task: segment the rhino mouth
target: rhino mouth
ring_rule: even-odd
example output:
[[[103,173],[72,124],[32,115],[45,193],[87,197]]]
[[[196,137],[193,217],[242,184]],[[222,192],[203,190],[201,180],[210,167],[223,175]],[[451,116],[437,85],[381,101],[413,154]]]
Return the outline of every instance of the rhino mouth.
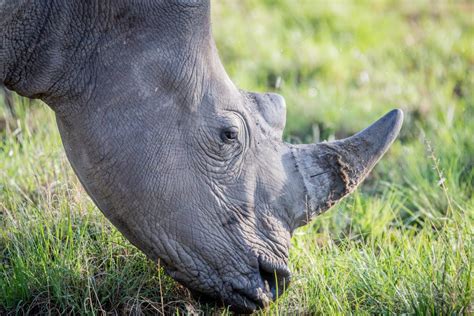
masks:
[[[276,263],[261,256],[260,255],[259,260],[259,272],[260,276],[265,292],[273,300],[277,299],[286,289],[290,282],[291,277],[291,273],[288,267],[284,264],[280,263]]]
[[[262,309],[266,307],[270,304],[270,299],[264,294],[260,291],[250,290],[251,291],[240,290],[236,290],[233,294],[232,301],[232,305],[230,305],[230,310],[237,313],[251,313],[258,309]],[[260,294],[257,293],[260,292]]]
[[[246,313],[250,313],[258,309],[262,309],[268,307],[270,303],[282,295],[290,283],[291,275],[289,268],[284,264],[280,263],[276,263],[262,256],[258,258],[259,267],[255,277],[258,286],[244,289],[238,288],[234,288],[231,301],[231,310],[235,312]]]
[[[264,293],[262,288],[251,288],[251,287],[243,289],[236,285],[235,287],[231,285],[231,291],[226,295],[222,292],[220,296],[215,294],[207,294],[197,291],[191,291],[194,298],[201,304],[207,304],[224,308],[229,308],[230,311],[240,314],[250,314],[259,309],[263,309],[269,306],[271,299],[268,295]]]
[[[227,307],[233,312],[245,314],[249,314],[259,309],[263,309],[269,306],[271,302],[279,298],[288,287],[290,282],[291,274],[288,268],[285,264],[275,262],[260,256],[258,259],[258,268],[247,280],[248,283],[244,285],[242,278],[238,278],[229,282],[222,289],[228,288],[228,291],[224,290],[220,293],[209,294],[191,290],[192,296],[201,303],[214,305],[217,303],[218,306]]]

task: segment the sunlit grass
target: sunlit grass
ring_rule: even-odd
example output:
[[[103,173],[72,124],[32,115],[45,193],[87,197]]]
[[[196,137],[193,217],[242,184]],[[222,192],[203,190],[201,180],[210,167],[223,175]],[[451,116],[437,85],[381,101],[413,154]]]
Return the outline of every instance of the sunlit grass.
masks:
[[[474,6],[469,2],[424,2],[362,1],[347,3],[343,1],[260,1],[214,1],[214,26],[218,47],[231,77],[243,88],[256,91],[276,90],[287,98],[288,118],[285,140],[295,142],[330,139],[348,135],[367,125],[393,107],[405,110],[406,118],[401,135],[361,189],[311,224],[295,232],[290,262],[294,274],[292,284],[281,299],[261,314],[402,314],[473,314],[474,130]],[[41,104],[16,98],[18,120],[12,119],[2,105],[0,111],[7,124],[0,132],[0,313],[51,313],[68,312],[91,314],[106,311],[186,314],[200,311],[219,314],[226,311],[194,302],[187,290],[178,285],[120,235],[96,208],[83,190],[65,158],[52,112]]]

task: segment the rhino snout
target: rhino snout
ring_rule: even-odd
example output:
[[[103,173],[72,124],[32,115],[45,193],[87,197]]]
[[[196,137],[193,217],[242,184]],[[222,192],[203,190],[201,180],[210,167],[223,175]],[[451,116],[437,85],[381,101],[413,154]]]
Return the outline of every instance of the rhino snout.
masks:
[[[233,292],[231,296],[231,309],[236,312],[245,313],[250,313],[256,310],[268,307],[270,303],[280,297],[289,285],[291,274],[286,264],[278,263],[272,261],[262,256],[261,255],[258,259],[259,264],[258,271],[254,274],[252,283],[256,283],[256,286],[244,288],[238,286],[233,286]]]

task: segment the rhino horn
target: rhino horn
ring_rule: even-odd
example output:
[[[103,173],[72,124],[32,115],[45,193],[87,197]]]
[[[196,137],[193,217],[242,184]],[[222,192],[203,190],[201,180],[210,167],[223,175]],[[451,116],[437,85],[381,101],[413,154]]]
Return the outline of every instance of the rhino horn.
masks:
[[[395,109],[385,115],[366,129],[348,138],[340,140],[315,144],[290,146],[295,165],[304,185],[304,205],[292,215],[295,228],[308,223],[312,218],[328,209],[339,200],[354,190],[365,178],[387,150],[399,133],[403,119],[403,114],[401,110]]]

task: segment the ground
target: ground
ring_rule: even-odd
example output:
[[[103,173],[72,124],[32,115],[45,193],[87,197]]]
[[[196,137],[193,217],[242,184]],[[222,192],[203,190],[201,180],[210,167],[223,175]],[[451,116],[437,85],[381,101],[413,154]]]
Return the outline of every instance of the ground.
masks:
[[[473,313],[474,131],[474,4],[470,1],[301,1],[283,0],[217,1],[213,1],[213,27],[220,54],[231,77],[241,88],[257,91],[275,91],[285,96],[288,104],[288,119],[284,139],[296,143],[344,137],[364,127],[392,108],[402,108],[406,118],[399,138],[360,189],[310,225],[297,231],[292,240],[290,267],[294,272],[293,282],[283,297],[261,314],[382,314],[432,314]],[[0,305],[0,314],[9,313],[69,312],[91,314],[105,311],[183,314],[200,311],[213,314],[227,314],[226,310],[193,301],[187,290],[178,285],[120,235],[96,208],[81,187],[65,157],[52,111],[38,101],[31,102],[15,96],[17,119],[13,119],[0,100]]]

